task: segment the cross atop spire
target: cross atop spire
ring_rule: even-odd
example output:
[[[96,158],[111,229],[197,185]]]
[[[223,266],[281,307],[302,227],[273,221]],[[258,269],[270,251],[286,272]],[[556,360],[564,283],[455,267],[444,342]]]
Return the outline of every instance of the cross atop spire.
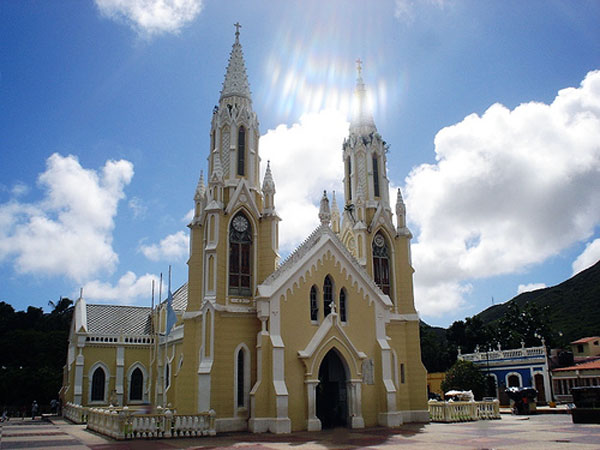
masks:
[[[356,61],[357,76],[356,85],[353,103],[353,111],[350,129],[351,133],[358,135],[367,135],[372,132],[376,131],[376,129],[372,115],[368,105],[366,88],[362,76],[362,66],[363,62],[359,57]]]
[[[236,40],[240,39],[239,38],[240,33],[239,30],[242,26],[239,22],[239,21],[235,23],[234,26],[236,28],[235,37],[236,35]]]
[[[356,66],[357,70],[358,78],[362,78],[362,61],[359,57],[355,62],[356,62]]]

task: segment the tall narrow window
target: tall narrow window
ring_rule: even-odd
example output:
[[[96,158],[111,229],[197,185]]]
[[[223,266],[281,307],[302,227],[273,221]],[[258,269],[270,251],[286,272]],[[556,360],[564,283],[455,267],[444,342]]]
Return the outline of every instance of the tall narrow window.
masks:
[[[310,313],[311,321],[317,321],[318,319],[318,307],[317,294],[317,290],[315,286],[312,286],[310,293]]]
[[[377,197],[381,196],[380,195],[379,182],[379,174],[378,159],[376,155],[374,155],[372,159],[373,171],[374,196]]]
[[[244,352],[241,347],[238,352],[237,359],[237,385],[236,383],[237,391],[237,407],[244,407]]]
[[[345,289],[340,290],[339,303],[339,308],[340,320],[343,322],[347,322],[347,310],[346,297],[346,293]]]
[[[324,312],[324,316],[331,314],[331,304],[333,300],[333,288],[330,276],[326,276],[324,282],[323,290]]]
[[[165,389],[168,389],[170,385],[170,365],[168,362],[165,366],[165,373],[164,371],[165,377],[165,381],[164,383]]]
[[[240,126],[238,132],[238,157],[237,172],[239,176],[245,176],[245,130],[244,126]]]
[[[351,201],[352,199],[352,190],[351,169],[351,160],[349,156],[347,159],[347,180],[348,196],[348,200]]]
[[[106,375],[104,371],[100,366],[94,372],[92,376],[91,401],[104,401],[105,397],[105,387]]]
[[[231,223],[229,235],[230,244],[229,261],[229,295],[236,295],[251,296],[251,251],[252,239],[250,223],[243,213],[239,213],[234,218]]]
[[[400,366],[400,373],[401,383],[404,384],[405,382],[405,368],[404,363],[401,363]]]
[[[130,392],[129,394],[130,400],[137,401],[141,401],[143,398],[143,374],[140,368],[138,367],[131,373],[130,386]]]
[[[390,265],[388,248],[386,240],[381,233],[377,233],[374,238],[372,246],[373,256],[373,273],[374,281],[385,294],[390,295]]]

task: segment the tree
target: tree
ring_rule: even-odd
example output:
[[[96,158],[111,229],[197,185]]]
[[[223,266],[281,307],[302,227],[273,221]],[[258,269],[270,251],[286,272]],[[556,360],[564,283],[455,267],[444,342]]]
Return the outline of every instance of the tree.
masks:
[[[446,392],[450,390],[472,391],[476,399],[479,400],[485,395],[486,389],[486,381],[484,375],[476,365],[469,361],[463,360],[457,360],[453,366],[448,371],[441,385],[442,390]]]
[[[541,342],[540,337],[544,337],[547,345],[552,345],[555,339],[555,334],[551,328],[548,313],[549,315],[548,307],[544,307],[540,308],[537,304],[526,302],[522,309],[516,302],[511,302],[507,307],[506,313],[499,319],[498,323],[496,340],[506,349],[521,347],[522,343],[527,347],[540,346]]]

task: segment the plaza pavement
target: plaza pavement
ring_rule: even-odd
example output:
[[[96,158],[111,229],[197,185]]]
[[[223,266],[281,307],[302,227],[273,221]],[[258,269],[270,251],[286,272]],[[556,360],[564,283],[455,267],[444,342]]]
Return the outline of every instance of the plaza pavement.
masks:
[[[516,416],[503,414],[501,420],[470,422],[450,424],[433,423],[429,424],[406,424],[397,429],[373,428],[362,430],[336,429],[314,433],[308,432],[297,432],[286,435],[240,433],[224,433],[214,437],[116,441],[86,430],[84,425],[76,425],[60,418],[53,418],[49,421],[13,419],[0,425],[0,449],[57,449],[74,450],[85,449],[102,450],[106,449],[129,450],[184,449],[207,449],[220,448],[254,450],[266,450],[287,448],[316,449],[391,448],[432,449],[441,447],[445,450],[471,448],[476,449],[600,449],[600,424],[573,424],[569,414],[541,414],[529,416]]]

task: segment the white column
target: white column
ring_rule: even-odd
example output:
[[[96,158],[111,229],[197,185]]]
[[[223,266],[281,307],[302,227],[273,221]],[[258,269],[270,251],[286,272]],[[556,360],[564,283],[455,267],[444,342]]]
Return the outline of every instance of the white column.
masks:
[[[351,428],[364,428],[364,420],[362,416],[362,407],[361,386],[362,380],[350,380],[348,383],[348,391],[351,397],[348,402],[350,407],[349,416],[350,414],[350,424]]]
[[[74,403],[82,406],[82,395],[83,379],[84,357],[82,353],[82,347],[79,347],[79,352],[76,358],[75,366],[74,391]]]
[[[116,369],[115,388],[118,400],[119,405],[122,406],[124,405],[124,391],[123,387],[124,375],[124,346],[119,346],[116,350]]]
[[[316,388],[319,382],[318,378],[317,380],[307,380],[305,381],[307,392],[307,404],[308,408],[307,421],[307,431],[319,431],[323,428],[320,420],[316,415]]]

